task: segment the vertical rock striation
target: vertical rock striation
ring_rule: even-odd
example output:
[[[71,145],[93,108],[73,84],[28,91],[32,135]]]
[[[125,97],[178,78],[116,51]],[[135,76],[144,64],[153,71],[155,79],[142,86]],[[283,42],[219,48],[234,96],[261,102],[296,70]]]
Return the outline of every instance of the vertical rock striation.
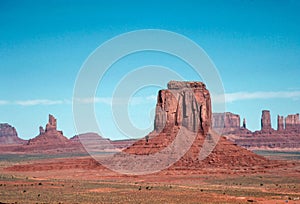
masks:
[[[271,124],[271,120],[270,111],[268,110],[264,110],[262,111],[261,124],[261,130],[265,132],[273,130],[272,129]]]
[[[213,127],[219,128],[223,127],[228,128],[239,128],[240,126],[240,117],[239,115],[228,112],[224,113],[213,113]]]
[[[300,126],[299,113],[298,114],[294,114],[288,115],[285,119],[285,129],[288,131],[298,131],[300,130]]]
[[[279,115],[277,117],[277,130],[279,131],[283,131],[284,129],[284,117]]]
[[[211,100],[209,92],[206,88],[205,84],[201,82],[188,82],[170,81],[168,84],[168,89],[159,91],[157,99],[156,112],[155,116],[154,127],[155,131],[160,131],[167,132],[175,126],[181,127],[182,126],[186,128],[191,131],[196,132],[200,131],[204,134],[208,132],[211,126],[212,115],[211,114]]]

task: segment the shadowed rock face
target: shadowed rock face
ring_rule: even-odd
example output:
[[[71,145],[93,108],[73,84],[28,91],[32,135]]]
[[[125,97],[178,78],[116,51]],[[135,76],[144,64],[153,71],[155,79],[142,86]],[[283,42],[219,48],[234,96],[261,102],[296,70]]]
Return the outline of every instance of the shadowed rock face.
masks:
[[[18,136],[16,129],[10,125],[6,123],[2,124],[0,124],[0,144],[20,144],[24,143],[24,140],[20,139]]]
[[[201,82],[188,82],[170,81],[168,84],[168,89],[159,91],[157,99],[156,112],[154,124],[154,129],[157,131],[161,131],[165,132],[170,130],[175,126],[181,127],[182,126],[186,128],[190,131],[196,132],[200,131],[204,134],[208,132],[211,126],[211,100],[209,92],[206,88],[205,84]]]

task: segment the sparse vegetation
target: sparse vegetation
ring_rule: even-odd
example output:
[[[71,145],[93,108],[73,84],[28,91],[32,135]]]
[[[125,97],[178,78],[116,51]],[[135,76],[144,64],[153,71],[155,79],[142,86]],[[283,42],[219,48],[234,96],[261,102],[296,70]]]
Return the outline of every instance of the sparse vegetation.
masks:
[[[133,176],[127,176],[113,175],[102,169],[91,172],[89,169],[79,169],[80,176],[75,177],[74,169],[69,169],[57,168],[49,172],[45,170],[43,171],[5,172],[0,170],[0,203],[35,203],[182,203],[183,200],[186,203],[249,203],[270,200],[275,200],[280,203],[289,200],[293,201],[299,199],[300,179],[299,174],[293,170],[289,171],[293,176],[283,171],[274,173],[238,174],[229,175],[193,174],[189,174],[175,175],[171,172],[161,175]],[[55,175],[56,179],[50,179],[51,175]],[[66,164],[64,162],[54,164]],[[27,159],[24,163],[28,163]],[[12,161],[9,165],[13,165]]]

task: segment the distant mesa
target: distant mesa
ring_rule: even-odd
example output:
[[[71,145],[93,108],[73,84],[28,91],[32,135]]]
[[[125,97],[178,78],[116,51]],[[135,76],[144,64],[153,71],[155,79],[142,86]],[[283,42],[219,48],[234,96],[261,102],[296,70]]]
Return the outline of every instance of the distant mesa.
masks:
[[[246,127],[246,120],[244,117],[242,128],[240,124],[241,122],[240,117],[238,114],[234,114],[229,112],[224,112],[226,113],[213,113],[213,115],[212,126],[214,130],[221,134],[228,133],[234,133],[238,131],[239,132],[247,133],[250,132]]]
[[[285,127],[281,127],[287,131],[298,132],[300,132],[300,126],[299,113],[293,115],[289,115],[285,118]],[[283,116],[278,116],[279,118],[282,117],[283,119]]]
[[[0,144],[22,144],[26,143],[26,141],[19,138],[17,132],[15,128],[10,125],[6,123],[2,123],[4,124],[0,124]]]
[[[246,148],[252,150],[275,150],[300,151],[300,125],[299,114],[292,114],[285,117],[278,115],[277,118],[277,128],[276,130],[272,128],[271,119],[271,114],[269,110],[263,110],[261,118],[261,130],[256,131],[252,132],[246,128],[246,124],[245,119],[241,128],[240,126],[240,116],[236,114],[230,113],[213,113],[213,127],[214,129],[222,131],[222,134],[230,140],[234,142],[238,145]]]
[[[102,137],[96,133],[87,133],[81,134],[74,136],[69,139],[65,136],[64,137],[63,131],[57,130],[57,119],[53,115],[49,114],[48,118],[48,122],[45,127],[41,126],[39,128],[39,134],[35,137],[27,141],[19,138],[16,131],[14,127],[13,127],[8,124],[0,124],[0,153],[45,153],[49,154],[58,153],[67,153],[71,152],[82,153],[86,153],[86,147],[91,151],[107,151],[109,147],[109,151],[119,151],[122,149],[127,147],[137,140],[126,140],[112,141],[108,139]],[[113,145],[106,145],[111,144]]]

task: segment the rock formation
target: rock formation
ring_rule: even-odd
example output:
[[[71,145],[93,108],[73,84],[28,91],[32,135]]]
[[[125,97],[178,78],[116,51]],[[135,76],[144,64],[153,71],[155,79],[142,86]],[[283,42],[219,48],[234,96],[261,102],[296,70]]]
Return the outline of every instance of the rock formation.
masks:
[[[291,114],[293,115],[288,115],[285,119],[285,129],[288,131],[296,131],[296,132],[300,130],[300,125],[299,114]]]
[[[56,124],[57,122],[53,115],[49,114],[49,121],[46,125],[45,133],[46,132],[56,132],[57,130],[57,124]]]
[[[299,114],[295,114],[289,115],[285,118],[282,116],[277,115],[277,130],[272,129],[271,124],[270,111],[262,110],[261,126],[261,130],[256,131],[252,132],[248,130],[243,126],[243,128],[237,128],[233,131],[232,129],[224,128],[223,135],[240,146],[253,150],[275,150],[300,151],[300,135]],[[215,124],[212,125],[215,126]]]
[[[284,130],[284,117],[283,116],[279,116],[278,114],[277,119],[277,130],[280,131]]]
[[[185,127],[189,130],[195,132],[200,131],[204,133],[207,133],[211,125],[211,101],[209,93],[204,84],[200,82],[188,82],[170,81],[168,84],[168,89],[159,91],[157,99],[156,112],[155,118],[154,127],[156,131],[168,131],[170,127],[173,128],[173,126],[181,126]]]
[[[0,144],[22,144],[26,141],[21,139],[18,136],[16,129],[10,125],[6,123],[2,124],[0,124]]]
[[[225,133],[234,132],[240,129],[240,117],[239,115],[228,112],[224,113],[213,113],[213,118],[212,122],[213,126],[213,129],[220,133],[227,132]]]
[[[246,120],[247,119],[243,118],[243,125],[242,126],[245,130],[247,128],[246,124]]]
[[[46,133],[45,132],[44,128],[41,126],[39,128],[39,135]]]
[[[266,110],[264,110],[262,111],[261,124],[261,130],[264,131],[270,131],[272,130],[271,123],[271,118],[270,111]]]
[[[67,138],[64,136],[62,131],[58,131],[57,128],[57,122],[53,115],[49,114],[49,119],[47,124],[45,130],[41,127],[39,129],[40,134],[36,137],[32,139],[29,140],[27,144],[29,145],[50,146],[59,146],[59,145],[68,143],[68,138]]]
[[[159,91],[157,99],[156,112],[154,126],[154,131],[145,137],[124,150],[124,152],[135,155],[150,155],[158,153],[168,148],[170,144],[178,137],[180,131],[184,136],[179,143],[184,142],[193,134],[197,134],[191,146],[184,155],[172,166],[168,169],[185,170],[193,169],[198,170],[203,170],[209,168],[220,167],[227,170],[239,167],[247,171],[253,166],[258,165],[268,165],[269,161],[264,158],[244,149],[221,137],[211,154],[202,160],[198,157],[207,137],[210,142],[216,141],[219,137],[215,132],[211,130],[212,124],[212,117],[210,95],[204,84],[200,82],[182,82],[172,81],[168,83],[168,89]],[[218,115],[214,115],[215,126],[226,127],[240,129],[240,120],[238,115],[227,113],[222,116]],[[120,160],[113,163],[126,166],[126,162],[121,162],[124,156],[120,156]],[[144,162],[140,162],[136,168],[142,168]],[[172,157],[170,154],[166,157]],[[161,157],[157,160],[163,160]],[[230,119],[234,119],[232,122]]]

